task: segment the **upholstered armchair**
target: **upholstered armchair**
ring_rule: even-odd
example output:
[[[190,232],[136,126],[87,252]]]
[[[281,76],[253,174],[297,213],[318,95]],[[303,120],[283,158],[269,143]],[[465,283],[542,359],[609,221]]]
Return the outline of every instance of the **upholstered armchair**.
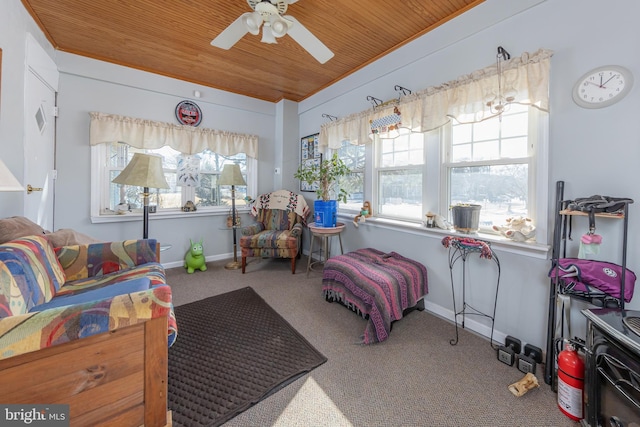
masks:
[[[286,190],[281,190],[259,196],[251,213],[255,216],[255,224],[242,228],[242,235],[240,241],[242,257],[242,271],[244,275],[248,257],[277,258],[291,258],[291,272],[295,275],[295,265],[301,249],[301,239],[303,227],[309,214],[309,209],[306,202],[302,196]]]

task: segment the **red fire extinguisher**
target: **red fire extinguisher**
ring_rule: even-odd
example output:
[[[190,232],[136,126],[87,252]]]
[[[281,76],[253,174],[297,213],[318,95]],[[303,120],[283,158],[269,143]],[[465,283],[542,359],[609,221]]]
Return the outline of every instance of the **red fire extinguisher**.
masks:
[[[558,406],[562,413],[574,421],[580,421],[583,417],[583,394],[584,386],[585,366],[584,362],[573,344],[567,343],[564,350],[558,356]]]

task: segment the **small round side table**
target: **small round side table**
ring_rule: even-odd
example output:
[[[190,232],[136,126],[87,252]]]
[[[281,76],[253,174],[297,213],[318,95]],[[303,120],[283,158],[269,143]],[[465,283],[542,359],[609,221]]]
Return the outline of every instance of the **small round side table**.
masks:
[[[308,259],[307,272],[307,277],[309,276],[309,272],[313,270],[313,265],[323,263],[330,258],[330,249],[329,238],[337,235],[339,239],[341,253],[343,253],[343,247],[341,239],[341,234],[345,228],[345,224],[338,222],[335,227],[318,227],[313,224],[307,225],[311,234]],[[320,252],[320,256],[318,261],[311,262],[313,251],[313,246],[315,238],[320,238],[321,245]],[[324,260],[321,258],[324,253]]]

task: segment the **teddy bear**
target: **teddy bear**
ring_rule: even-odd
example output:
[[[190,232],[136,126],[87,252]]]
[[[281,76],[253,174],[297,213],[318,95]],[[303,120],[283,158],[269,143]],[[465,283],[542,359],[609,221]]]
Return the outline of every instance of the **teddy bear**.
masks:
[[[492,226],[493,229],[509,239],[516,241],[525,241],[534,237],[535,235],[535,227],[532,223],[531,219],[525,217],[520,216],[508,218],[507,217],[505,226]]]

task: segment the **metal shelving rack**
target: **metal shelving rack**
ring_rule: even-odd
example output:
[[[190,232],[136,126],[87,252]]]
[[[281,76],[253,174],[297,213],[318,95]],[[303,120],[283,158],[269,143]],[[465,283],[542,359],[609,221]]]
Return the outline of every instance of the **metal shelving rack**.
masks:
[[[596,213],[594,217],[623,220],[623,230],[621,274],[620,299],[610,295],[596,295],[577,292],[563,288],[557,276],[550,278],[550,287],[547,340],[544,381],[556,390],[556,342],[564,337],[555,337],[556,323],[556,301],[558,295],[566,295],[600,307],[617,307],[624,310],[625,304],[624,297],[627,254],[628,218],[628,204],[624,204],[624,211],[620,214]],[[568,223],[571,217],[588,217],[588,213],[578,211],[568,210],[567,207],[572,200],[564,200],[564,181],[557,181],[556,186],[556,214],[554,228],[552,254],[552,269],[558,265],[559,258],[567,258]]]

